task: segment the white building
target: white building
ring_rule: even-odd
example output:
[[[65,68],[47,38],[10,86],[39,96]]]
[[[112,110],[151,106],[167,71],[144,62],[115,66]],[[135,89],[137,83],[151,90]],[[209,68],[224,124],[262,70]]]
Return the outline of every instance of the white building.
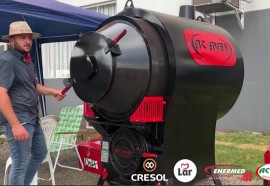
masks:
[[[191,5],[193,2],[193,0],[172,0],[168,1],[160,0],[133,0],[134,6],[138,8],[142,8],[160,12],[167,13],[173,15],[178,15],[179,11],[179,6],[184,5]],[[113,5],[113,3],[116,7],[116,12],[120,12],[124,7],[126,0],[82,0],[78,1],[74,0],[59,0],[57,1],[61,2],[75,6],[86,7],[84,8],[93,7],[104,6],[109,5]],[[269,0],[246,0],[245,3],[245,12],[257,10],[268,9],[270,8],[270,4]],[[201,0],[201,2],[211,2],[211,0]],[[212,0],[212,2],[219,2],[219,0]]]
[[[43,66],[45,79],[56,78],[62,78],[69,77],[69,60],[72,49],[75,42],[67,42],[63,44],[53,44],[51,43],[47,44],[43,44],[42,48],[43,54],[42,52],[43,61],[47,61],[50,65]],[[73,0],[57,0],[60,2],[72,5],[81,7],[101,13],[112,16],[123,10],[127,1],[125,0],[79,0],[81,1]],[[133,3],[136,8],[140,8],[147,9],[154,11],[158,11],[164,13],[177,16],[179,15],[179,9],[181,5],[189,5],[193,4],[196,0],[172,0],[168,1],[160,0],[133,0]],[[240,3],[244,4],[243,11],[245,12],[270,8],[270,0],[258,0],[246,3],[250,1],[239,0],[239,4]],[[213,2],[210,0],[199,0],[199,2]],[[53,51],[61,51],[56,54],[52,55]],[[225,12],[226,13],[233,14],[233,11]],[[212,0],[216,2],[221,0]],[[218,15],[222,15],[225,13],[220,13]],[[197,15],[201,15],[201,14],[197,12]],[[50,56],[49,58],[46,56]]]

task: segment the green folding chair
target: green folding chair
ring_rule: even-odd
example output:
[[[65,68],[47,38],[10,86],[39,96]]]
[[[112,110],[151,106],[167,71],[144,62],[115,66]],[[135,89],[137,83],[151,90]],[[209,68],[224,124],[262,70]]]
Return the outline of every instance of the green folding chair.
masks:
[[[55,130],[54,138],[51,144],[50,151],[51,152],[57,152],[57,153],[54,164],[54,169],[55,171],[57,164],[61,167],[66,168],[83,171],[82,170],[84,169],[84,165],[79,153],[76,142],[78,133],[80,128],[80,126],[83,116],[83,109],[79,107],[64,107],[61,111],[59,115],[60,119]],[[71,148],[75,148],[77,156],[78,156],[81,166],[81,168],[74,167],[66,165],[60,164],[59,161],[60,155],[62,150],[73,149]]]

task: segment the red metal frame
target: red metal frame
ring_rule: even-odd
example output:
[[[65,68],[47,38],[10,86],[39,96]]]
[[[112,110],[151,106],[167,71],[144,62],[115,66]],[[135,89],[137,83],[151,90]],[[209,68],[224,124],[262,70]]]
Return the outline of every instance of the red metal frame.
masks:
[[[134,113],[130,116],[130,122],[160,122],[164,121],[164,103],[165,105],[164,98],[161,96],[147,96],[149,97],[144,97],[143,101],[141,103]]]
[[[84,102],[83,113],[84,116],[94,118],[94,113],[91,107],[90,108],[90,103]]]
[[[268,150],[265,152],[264,157],[264,163],[266,164],[270,164],[270,144],[269,142]],[[270,180],[267,180],[267,183],[270,184]]]
[[[78,150],[81,157],[83,161],[84,165],[84,170],[87,171],[97,174],[101,175],[102,174],[102,170],[101,153],[101,147],[102,137],[98,137],[89,141],[78,144]],[[79,164],[80,168],[81,168],[80,162]]]

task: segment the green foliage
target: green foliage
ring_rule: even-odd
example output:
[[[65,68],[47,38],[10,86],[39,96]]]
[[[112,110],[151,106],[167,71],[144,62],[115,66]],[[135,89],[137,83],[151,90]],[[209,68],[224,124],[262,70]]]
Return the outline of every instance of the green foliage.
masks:
[[[216,132],[216,164],[232,164],[240,166],[246,170],[246,172],[252,172],[253,179],[261,179],[256,176],[256,169],[260,166],[264,164],[264,154],[267,150],[269,143],[270,138],[270,134],[266,134],[240,133],[234,132],[222,133]]]
[[[252,133],[245,132],[245,133],[230,132],[228,133],[216,133],[216,140],[218,141],[231,142],[237,144],[246,144],[263,145],[268,145],[270,140],[270,134]]]

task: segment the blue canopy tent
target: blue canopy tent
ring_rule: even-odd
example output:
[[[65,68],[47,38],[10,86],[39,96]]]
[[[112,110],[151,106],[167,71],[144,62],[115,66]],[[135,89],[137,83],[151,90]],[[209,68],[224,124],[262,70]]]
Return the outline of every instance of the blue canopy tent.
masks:
[[[76,40],[79,38],[80,34],[91,31],[94,31],[101,22],[108,18],[108,16],[88,10],[77,7],[72,6],[53,0],[0,0],[0,37],[8,34],[9,30],[9,23],[16,21],[27,21],[30,26],[34,32],[41,33],[41,38],[35,40],[33,44],[33,48],[31,54],[34,62],[37,67],[38,71],[38,75],[40,79],[40,82],[44,82],[43,78],[42,69],[41,51],[40,44],[44,43]],[[42,114],[46,116],[46,111],[45,98],[41,96],[41,104]]]

